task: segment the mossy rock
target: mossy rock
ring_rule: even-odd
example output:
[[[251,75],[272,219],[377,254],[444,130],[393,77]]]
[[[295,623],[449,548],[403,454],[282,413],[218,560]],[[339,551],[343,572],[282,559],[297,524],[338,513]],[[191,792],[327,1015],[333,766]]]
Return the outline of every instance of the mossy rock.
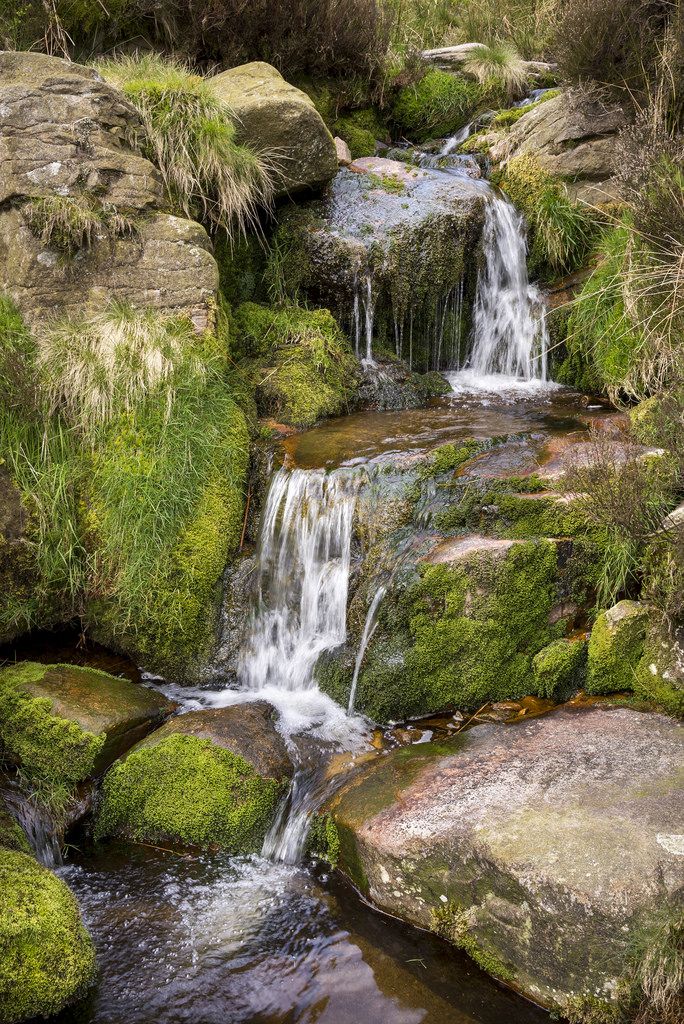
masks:
[[[647,607],[637,602],[624,600],[599,615],[594,624],[589,641],[586,689],[589,693],[600,694],[633,689],[636,673],[644,651],[644,644],[649,615]]]
[[[58,1012],[84,994],[95,977],[95,950],[81,919],[77,903],[66,884],[26,854],[0,849],[0,1021],[4,1024],[13,1024],[39,1016],[48,1017]]]
[[[122,761],[116,763],[105,777],[96,825],[96,838],[119,835],[134,841],[170,843],[223,850],[235,854],[258,853],[292,771],[286,749],[273,724],[271,707],[263,702],[220,709],[194,712],[173,719],[131,751]]]
[[[345,114],[336,120],[333,127],[333,133],[343,139],[349,146],[353,159],[375,155],[377,141],[387,142],[389,138],[388,131],[386,126],[374,108],[358,109]]]
[[[99,775],[116,758],[172,712],[174,705],[167,698],[148,688],[94,669],[65,665],[46,665],[30,662],[23,662],[0,671],[0,741],[6,759],[18,765],[26,779],[32,784],[69,793],[78,782]]]
[[[587,643],[583,636],[571,639],[561,638],[551,643],[536,654],[532,661],[532,669],[535,681],[535,690],[538,696],[549,699],[563,700],[582,687],[586,675]]]
[[[392,108],[392,119],[399,130],[416,142],[452,135],[469,121],[483,98],[483,90],[477,83],[444,71],[430,70],[414,85],[407,86],[399,90]]]
[[[26,834],[9,810],[7,803],[0,790],[0,848],[19,851],[26,853],[31,853],[31,849]]]

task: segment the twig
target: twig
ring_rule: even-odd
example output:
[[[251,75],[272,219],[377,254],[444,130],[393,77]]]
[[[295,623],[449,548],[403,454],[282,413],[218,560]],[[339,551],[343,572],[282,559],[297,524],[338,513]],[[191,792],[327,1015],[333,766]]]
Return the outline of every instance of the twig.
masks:
[[[490,706],[491,702],[488,701],[474,713],[464,722],[461,725],[457,730],[456,728],[454,735],[458,734],[461,731],[474,720],[475,720],[480,713]]]
[[[244,519],[239,548],[240,552],[243,549],[247,525],[247,521],[249,512],[252,490],[252,483],[250,478],[248,489]]]

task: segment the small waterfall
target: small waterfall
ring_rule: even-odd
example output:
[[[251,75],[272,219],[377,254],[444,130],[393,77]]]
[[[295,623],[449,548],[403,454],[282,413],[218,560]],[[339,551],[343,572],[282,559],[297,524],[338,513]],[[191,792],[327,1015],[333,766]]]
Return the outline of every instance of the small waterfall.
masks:
[[[353,312],[353,327],[355,342],[355,351],[357,358],[362,358],[363,362],[369,365],[374,365],[372,349],[375,311],[375,298],[373,292],[373,281],[370,269],[366,269],[363,273],[361,281],[357,276],[355,280]],[[365,349],[365,357],[361,355],[363,341]]]
[[[382,584],[377,590],[372,600],[367,613],[355,663],[348,706],[348,713],[353,715],[358,679],[363,660],[368,644],[374,633],[377,625],[377,613],[380,605],[386,593],[386,587]]]
[[[62,856],[60,844],[57,835],[58,828],[47,809],[42,805],[37,797],[25,793],[17,786],[12,785],[3,790],[5,801],[14,818],[24,831],[30,846],[37,860],[46,867],[56,867],[62,865]]]
[[[473,122],[466,125],[452,137],[446,139],[442,148],[439,153],[439,156],[445,156],[449,155],[467,140],[472,133],[473,129]]]
[[[543,297],[536,285],[530,284],[527,272],[524,224],[522,216],[506,198],[492,194],[487,204],[483,237],[485,264],[479,275],[474,311],[473,340],[468,368],[476,377],[500,374],[524,380],[546,380],[548,338]]]

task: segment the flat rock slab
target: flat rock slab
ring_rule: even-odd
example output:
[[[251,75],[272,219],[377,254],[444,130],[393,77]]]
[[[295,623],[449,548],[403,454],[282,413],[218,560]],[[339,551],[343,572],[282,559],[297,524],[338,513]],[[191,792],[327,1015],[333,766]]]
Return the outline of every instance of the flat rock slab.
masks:
[[[264,700],[221,708],[194,711],[173,718],[140,743],[137,748],[155,746],[169,736],[178,734],[191,736],[205,740],[242,757],[250,763],[260,777],[280,780],[292,777],[293,767],[284,742],[275,727],[276,714],[274,708]]]
[[[684,883],[684,733],[680,724],[664,716],[617,708],[595,707],[581,710],[566,708],[517,725],[476,727],[449,742],[405,748],[371,765],[336,796],[331,809],[340,831],[342,868],[378,907],[421,926],[434,928],[440,916],[455,914],[467,922],[469,939],[507,969],[509,981],[539,1002],[562,1006],[569,995],[590,995],[608,1000],[626,967],[628,950],[644,925],[668,908],[682,907]]]

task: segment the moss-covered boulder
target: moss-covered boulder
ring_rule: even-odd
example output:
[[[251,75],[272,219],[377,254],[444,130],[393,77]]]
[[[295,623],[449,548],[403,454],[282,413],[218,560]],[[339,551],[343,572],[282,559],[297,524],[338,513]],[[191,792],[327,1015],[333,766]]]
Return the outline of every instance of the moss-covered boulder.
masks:
[[[97,670],[68,665],[46,665],[30,662],[22,662],[0,671],[0,746],[6,760],[17,765],[28,782],[69,793],[78,783],[99,775],[121,754],[167,717],[174,708],[173,703],[156,691]]]
[[[561,1009],[590,997],[605,1013],[615,1012],[620,981],[655,951],[649,945],[654,931],[681,915],[684,898],[681,825],[682,730],[674,721],[661,715],[595,707],[584,711],[567,707],[517,725],[479,725],[449,741],[402,748],[364,768],[336,794],[327,808],[335,825],[339,867],[378,908],[425,928],[432,928],[465,950],[485,970],[539,1002]]]
[[[648,618],[648,609],[638,602],[624,600],[599,615],[593,627],[589,643],[588,658],[587,691],[591,693],[607,693],[632,689],[637,670],[643,654]]]
[[[209,80],[215,95],[233,110],[239,129],[239,140],[249,145],[253,150],[267,154],[274,167],[277,178],[277,194],[282,196],[325,185],[337,172],[337,156],[332,136],[310,98],[304,92],[289,84],[275,68],[265,62],[251,62],[225,71]]]
[[[532,661],[532,669],[535,681],[535,693],[540,697],[558,700],[566,698],[583,686],[586,674],[587,652],[587,641],[582,635],[570,638],[562,638],[554,641],[536,654]]]
[[[440,70],[429,70],[417,83],[398,89],[390,115],[399,132],[416,142],[453,135],[470,120],[484,96],[484,90],[477,82]]]
[[[4,1024],[13,1024],[36,1017],[48,1017],[58,1012],[84,994],[95,977],[95,951],[91,940],[81,920],[77,903],[66,884],[26,854],[0,850],[0,1021]]]
[[[105,777],[96,825],[97,838],[119,834],[134,841],[179,843],[203,848],[218,848],[233,853],[258,852],[275,815],[277,804],[293,771],[284,743],[274,727],[272,707],[263,701],[220,709],[192,712],[175,718],[137,745],[123,760],[116,763]]]
[[[472,178],[451,176],[374,156],[355,160],[351,168],[342,168],[320,198],[283,210],[271,260],[271,275],[282,293],[307,297],[319,305],[328,305],[352,340],[358,357],[381,356],[384,350],[410,362],[413,370],[437,369],[456,357],[467,336],[465,312],[477,278],[476,254],[484,217],[483,185]]]
[[[293,426],[310,426],[322,417],[343,414],[355,402],[358,386],[358,367],[347,340],[331,313],[326,310],[309,310],[295,305],[275,308],[244,302],[234,313],[234,332],[240,349],[251,361],[255,378],[257,407],[260,414]]]

